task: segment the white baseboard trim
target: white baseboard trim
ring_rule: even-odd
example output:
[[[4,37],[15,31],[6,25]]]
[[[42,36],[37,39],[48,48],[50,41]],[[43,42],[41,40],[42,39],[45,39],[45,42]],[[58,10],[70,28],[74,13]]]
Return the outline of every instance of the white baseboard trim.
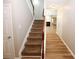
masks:
[[[56,32],[56,33],[64,44],[67,48],[73,57],[75,58],[75,55],[74,54],[68,46],[61,36]]]
[[[23,42],[19,51],[19,55],[20,59],[22,56],[21,55],[22,50],[23,51],[25,43],[27,42],[27,38],[29,35],[29,33],[32,27],[34,21],[34,17],[32,21],[32,22],[27,32]]]

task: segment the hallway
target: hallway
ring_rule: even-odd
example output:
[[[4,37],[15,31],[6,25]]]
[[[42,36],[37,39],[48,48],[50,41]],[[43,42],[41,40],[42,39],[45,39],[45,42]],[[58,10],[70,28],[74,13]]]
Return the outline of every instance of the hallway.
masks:
[[[3,12],[4,10],[3,15],[4,16],[3,19],[4,19],[3,22],[4,23],[3,26],[3,59],[74,59],[75,57],[75,18],[74,14],[75,16],[74,4],[74,0],[4,0],[3,3]],[[46,25],[49,26],[51,27],[46,27]],[[62,40],[60,39],[61,37],[62,39]]]
[[[51,27],[46,27],[46,58],[44,59],[75,59],[73,57],[65,46],[64,44],[57,35],[56,32],[55,26],[49,26]]]

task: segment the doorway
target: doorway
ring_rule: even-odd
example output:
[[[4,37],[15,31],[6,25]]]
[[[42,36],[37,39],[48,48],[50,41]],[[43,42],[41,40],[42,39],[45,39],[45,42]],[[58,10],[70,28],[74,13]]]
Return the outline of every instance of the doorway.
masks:
[[[51,21],[54,28],[56,29],[57,23],[57,16],[55,15],[56,16],[51,16]]]
[[[56,30],[57,20],[57,9],[50,8],[46,8],[48,9],[45,9],[45,15],[46,23],[46,27],[50,27],[53,26]]]
[[[15,53],[14,49],[14,45],[13,32],[12,19],[12,7],[11,3],[4,3],[3,8],[4,12],[3,13],[4,17],[3,18],[3,24],[4,22],[3,27],[3,59],[14,59],[14,55],[15,57],[14,53]]]

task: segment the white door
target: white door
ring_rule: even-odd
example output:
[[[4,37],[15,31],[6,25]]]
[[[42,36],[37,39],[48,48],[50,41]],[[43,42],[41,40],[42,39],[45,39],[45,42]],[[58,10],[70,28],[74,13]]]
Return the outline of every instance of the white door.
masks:
[[[7,3],[9,4],[4,4],[3,7],[3,58],[6,59],[14,59],[14,52],[15,54],[14,49],[14,45],[13,34],[12,21],[12,10],[11,3]]]

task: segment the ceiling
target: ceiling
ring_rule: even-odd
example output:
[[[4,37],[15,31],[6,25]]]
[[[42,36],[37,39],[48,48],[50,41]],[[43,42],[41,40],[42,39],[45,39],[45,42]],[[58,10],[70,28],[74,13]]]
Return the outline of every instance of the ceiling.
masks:
[[[70,1],[68,0],[44,0],[44,8],[47,9],[54,8],[54,9],[64,5],[67,1]]]

